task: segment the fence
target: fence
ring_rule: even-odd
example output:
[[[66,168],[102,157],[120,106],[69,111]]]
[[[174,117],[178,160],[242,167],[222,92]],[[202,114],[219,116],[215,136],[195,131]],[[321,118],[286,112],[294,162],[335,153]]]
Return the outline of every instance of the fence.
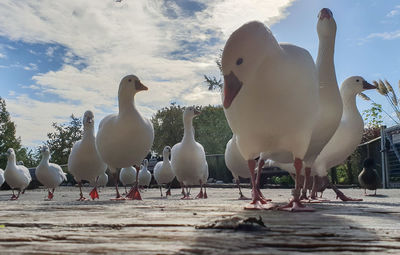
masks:
[[[397,125],[389,128],[382,127],[381,132],[381,138],[382,136],[381,145],[381,151],[382,179],[384,188],[400,188],[400,125]]]

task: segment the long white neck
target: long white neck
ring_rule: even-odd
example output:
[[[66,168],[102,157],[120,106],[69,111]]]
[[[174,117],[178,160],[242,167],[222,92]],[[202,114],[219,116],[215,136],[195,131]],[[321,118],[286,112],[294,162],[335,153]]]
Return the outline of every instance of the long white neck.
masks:
[[[134,114],[138,114],[138,112],[135,106],[134,95],[133,97],[131,93],[123,93],[120,91],[118,96],[119,108],[119,115],[122,116],[126,114],[130,114],[128,115]]]
[[[184,118],[184,133],[183,140],[188,140],[186,139],[194,140],[194,134],[193,121],[193,117],[186,117],[188,118]]]
[[[44,164],[48,165],[49,163],[49,161],[50,155],[42,155],[42,158],[40,164]]]
[[[327,37],[328,36],[319,36],[319,44],[318,55],[316,64],[319,78],[320,86],[326,86],[326,84],[335,84],[337,87],[336,72],[335,74],[334,59],[335,35]]]
[[[82,139],[94,139],[95,137],[95,133],[94,126],[87,126],[89,127],[84,127],[84,130]]]
[[[163,163],[166,164],[170,164],[169,159],[169,152],[165,151],[163,153]]]
[[[16,160],[15,156],[13,157],[8,157],[8,163],[6,163],[11,165],[9,166],[16,166]]]
[[[357,108],[356,101],[356,95],[354,92],[346,90],[346,88],[341,87],[340,92],[342,97],[343,105],[343,111],[342,120],[348,120],[354,122],[352,121],[359,123],[360,121],[363,123],[362,117]]]

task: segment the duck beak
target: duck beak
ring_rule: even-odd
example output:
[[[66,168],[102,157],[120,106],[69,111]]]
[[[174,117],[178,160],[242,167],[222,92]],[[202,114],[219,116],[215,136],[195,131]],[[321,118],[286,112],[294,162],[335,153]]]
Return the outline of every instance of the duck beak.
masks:
[[[139,91],[148,90],[148,87],[147,87],[140,82],[141,81],[136,81],[135,86],[136,90]]]
[[[373,85],[364,80],[363,83],[363,89],[367,90],[372,89],[376,89],[376,86]]]
[[[232,71],[228,75],[224,75],[224,98],[223,105],[225,109],[228,109],[232,103],[234,99],[239,92],[243,84]]]

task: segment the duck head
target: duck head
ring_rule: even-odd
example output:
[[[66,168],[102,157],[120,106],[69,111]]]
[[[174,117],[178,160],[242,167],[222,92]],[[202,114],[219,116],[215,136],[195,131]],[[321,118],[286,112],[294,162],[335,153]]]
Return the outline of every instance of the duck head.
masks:
[[[199,115],[201,112],[193,106],[190,106],[186,108],[184,112],[183,117],[185,119],[194,118],[194,117]]]
[[[50,151],[48,146],[46,145],[45,145],[41,147],[40,152],[43,157],[48,157],[50,155]]]
[[[144,159],[143,164],[144,168],[143,166],[143,169],[147,169],[148,165],[148,160],[146,159]]]
[[[13,148],[9,148],[6,153],[8,160],[15,160],[16,157],[15,152]]]
[[[171,152],[171,147],[169,146],[165,146],[163,150],[163,156],[165,157],[169,157],[169,156]]]
[[[269,29],[261,22],[254,21],[245,24],[232,33],[225,45],[222,55],[221,64],[224,77],[223,98],[223,104],[224,108],[228,109],[241,90],[243,86],[247,86],[248,81],[252,80],[259,67],[268,55],[275,54],[280,47]]]
[[[130,95],[134,96],[136,93],[144,90],[148,90],[148,88],[140,82],[139,78],[137,76],[133,75],[127,75],[121,80],[119,88],[119,95],[121,95],[121,93]]]
[[[318,15],[317,30],[319,38],[324,37],[335,37],[337,28],[336,23],[333,17],[331,10],[327,8],[322,8]]]
[[[362,92],[366,90],[375,89],[377,87],[367,82],[363,77],[359,76],[353,76],[348,78],[342,83],[341,90],[346,90],[346,93],[350,94],[355,95]]]
[[[88,110],[84,113],[83,119],[83,123],[84,129],[91,128],[95,127],[94,126],[94,115],[92,111]]]

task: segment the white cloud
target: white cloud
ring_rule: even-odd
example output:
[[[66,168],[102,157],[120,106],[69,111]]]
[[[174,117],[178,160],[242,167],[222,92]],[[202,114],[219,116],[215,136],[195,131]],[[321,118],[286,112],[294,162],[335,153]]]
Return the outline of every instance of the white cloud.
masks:
[[[396,31],[391,32],[373,33],[367,36],[367,39],[378,38],[380,38],[386,40],[391,40],[395,39],[400,38],[400,30],[396,30]]]
[[[203,8],[191,15],[187,15],[185,10],[170,1],[168,5],[159,0],[137,1],[90,1],[70,0],[58,1],[40,0],[32,2],[5,0],[0,2],[0,36],[31,43],[51,43],[51,45],[61,45],[67,48],[64,58],[64,65],[58,70],[37,74],[32,77],[36,84],[32,89],[40,96],[46,96],[47,101],[53,97],[57,98],[57,102],[42,102],[25,95],[7,99],[9,109],[18,125],[17,130],[24,143],[31,144],[35,141],[44,139],[53,121],[66,121],[71,113],[80,115],[87,109],[93,109],[99,118],[116,110],[118,85],[122,77],[127,74],[136,74],[150,89],[137,95],[136,103],[148,118],[157,110],[174,101],[189,105],[196,104],[220,104],[220,93],[206,91],[207,87],[203,83],[203,74],[218,74],[215,61],[226,39],[232,31],[245,22],[252,20],[260,20],[270,25],[289,15],[284,11],[295,0],[254,0],[250,1],[228,0],[222,1],[204,0],[201,4]],[[53,46],[47,49],[47,53],[50,57],[54,52]],[[167,15],[170,11],[177,15]],[[84,67],[77,68],[82,63]]]
[[[53,57],[54,55],[54,53],[57,48],[58,47],[48,47],[46,51],[46,55],[49,57]]]
[[[0,59],[3,59],[7,57],[5,54],[1,53],[0,54]]]
[[[38,70],[38,66],[37,65],[33,63],[29,63],[28,65],[23,67],[23,69],[29,71],[33,71]]]
[[[398,6],[395,6],[395,8],[389,12],[386,16],[386,17],[390,18],[394,18],[392,17],[399,15],[400,11],[399,13],[400,9],[400,5],[396,5]]]

